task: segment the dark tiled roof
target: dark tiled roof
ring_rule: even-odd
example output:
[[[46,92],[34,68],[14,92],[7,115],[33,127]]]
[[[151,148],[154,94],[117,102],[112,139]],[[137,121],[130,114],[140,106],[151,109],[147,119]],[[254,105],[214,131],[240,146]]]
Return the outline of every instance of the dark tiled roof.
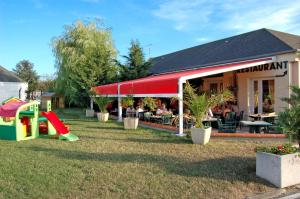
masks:
[[[240,61],[277,55],[282,53],[293,52],[300,48],[300,36],[267,29],[261,29],[254,31],[231,37],[211,42],[206,44],[200,45],[161,56],[152,59],[153,65],[149,71],[153,74],[158,74],[204,67],[207,67],[211,65]]]
[[[23,80],[18,77],[12,72],[9,71],[4,68],[5,67],[0,66],[0,82],[24,82]]]

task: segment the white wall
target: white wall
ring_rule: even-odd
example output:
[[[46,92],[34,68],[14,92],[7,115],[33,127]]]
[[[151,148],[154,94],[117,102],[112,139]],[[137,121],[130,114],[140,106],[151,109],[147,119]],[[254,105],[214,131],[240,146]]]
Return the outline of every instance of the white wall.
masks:
[[[19,98],[19,90],[21,89],[20,96],[22,100],[24,100],[26,99],[26,95],[25,91],[27,90],[28,86],[28,84],[27,83],[17,82],[0,82],[0,103],[5,100],[11,97],[15,97]]]
[[[250,86],[253,79],[275,79],[275,97],[274,95],[275,101],[274,108],[275,112],[279,112],[283,110],[283,108],[288,105],[281,100],[284,97],[289,97],[290,93],[289,85],[293,85],[300,86],[300,64],[297,60],[295,62],[296,54],[284,54],[276,56],[276,62],[288,61],[288,65],[287,69],[283,68],[277,70],[263,71],[251,72],[237,73],[238,97],[238,101],[239,109],[245,111],[246,116],[251,113],[250,106],[252,102],[251,97],[252,95]],[[209,89],[209,83],[219,81],[223,81],[223,89],[231,85],[232,85],[232,81],[233,73],[229,72],[225,73],[223,77],[208,78],[204,78],[204,83],[203,87],[205,91]],[[287,70],[288,74],[283,77],[274,77],[277,75],[281,75]]]

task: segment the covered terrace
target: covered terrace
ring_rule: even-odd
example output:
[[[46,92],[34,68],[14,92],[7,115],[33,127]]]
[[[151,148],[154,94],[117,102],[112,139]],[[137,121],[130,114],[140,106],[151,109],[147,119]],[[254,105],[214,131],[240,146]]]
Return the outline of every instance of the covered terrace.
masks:
[[[186,81],[198,78],[219,74],[243,69],[248,68],[259,65],[271,63],[275,61],[275,57],[264,57],[266,58],[254,59],[245,61],[235,62],[224,64],[207,66],[202,68],[188,70],[150,76],[134,80],[116,83],[105,85],[95,87],[96,94],[105,96],[114,97],[118,98],[118,121],[122,122],[122,113],[121,98],[130,95],[134,97],[153,97],[166,98],[177,97],[178,99],[179,127],[177,135],[184,136],[184,131],[183,124],[184,120],[183,115],[183,88]],[[91,102],[91,108],[92,106],[92,100]]]

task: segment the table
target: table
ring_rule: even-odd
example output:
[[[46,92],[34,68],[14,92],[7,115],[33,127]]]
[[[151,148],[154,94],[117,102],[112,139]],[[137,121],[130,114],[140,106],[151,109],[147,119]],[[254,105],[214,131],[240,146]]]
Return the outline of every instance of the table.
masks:
[[[246,126],[249,126],[249,133],[261,133],[261,128],[264,127],[272,126],[272,124],[267,122],[258,120],[259,121],[241,121],[241,125],[242,124]]]
[[[211,127],[211,123],[213,122],[217,122],[218,120],[219,119],[212,117],[208,117],[210,118],[206,118],[202,120],[202,121],[204,125],[207,124]]]
[[[274,113],[272,114],[250,114],[249,117],[253,118],[255,120],[260,120],[268,118],[273,118],[278,117],[278,115]]]

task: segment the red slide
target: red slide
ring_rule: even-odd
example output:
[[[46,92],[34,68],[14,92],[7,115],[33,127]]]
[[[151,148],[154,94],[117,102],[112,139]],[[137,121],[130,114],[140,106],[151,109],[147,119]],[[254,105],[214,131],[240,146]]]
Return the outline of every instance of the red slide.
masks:
[[[69,129],[65,126],[63,122],[61,122],[57,115],[53,112],[52,111],[48,112],[42,112],[42,115],[48,119],[48,120],[53,126],[56,130],[58,134],[63,135],[69,133]]]

